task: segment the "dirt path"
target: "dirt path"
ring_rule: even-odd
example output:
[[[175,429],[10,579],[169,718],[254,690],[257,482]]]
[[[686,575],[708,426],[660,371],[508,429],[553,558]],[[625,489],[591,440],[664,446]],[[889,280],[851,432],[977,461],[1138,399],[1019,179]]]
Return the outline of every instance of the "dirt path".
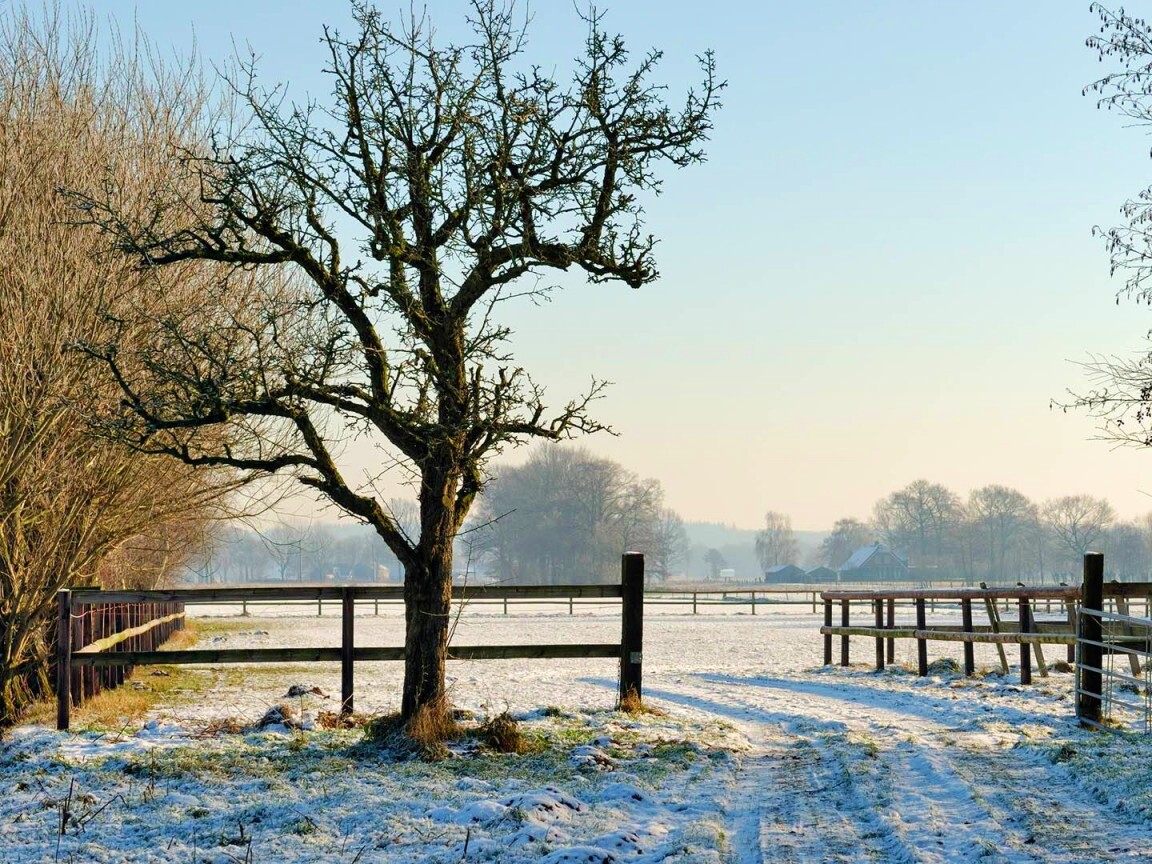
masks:
[[[685,676],[671,689],[653,695],[693,710],[715,713],[741,728],[753,743],[732,819],[740,864],[767,862],[912,862],[932,864],[959,862],[1042,862],[1050,864],[1149,860],[1152,833],[1146,824],[1132,824],[1079,788],[1067,770],[1033,749],[1013,747],[1036,719],[980,704],[988,695],[936,687],[913,692],[867,688],[859,680],[739,679],[723,676]]]

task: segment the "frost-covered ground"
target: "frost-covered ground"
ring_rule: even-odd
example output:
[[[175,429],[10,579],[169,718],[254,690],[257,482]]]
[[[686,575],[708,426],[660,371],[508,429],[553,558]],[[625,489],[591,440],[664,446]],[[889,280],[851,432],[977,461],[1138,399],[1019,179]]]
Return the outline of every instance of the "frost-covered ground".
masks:
[[[1144,741],[1084,732],[1074,727],[1070,675],[1058,673],[1022,688],[1017,674],[968,680],[945,673],[921,680],[899,667],[879,675],[864,667],[820,669],[819,621],[802,606],[748,614],[689,615],[676,608],[650,610],[645,633],[645,696],[667,715],[630,717],[612,711],[616,673],[611,660],[450,663],[453,703],[482,717],[510,709],[545,747],[534,755],[506,756],[469,751],[437,764],[397,762],[358,742],[357,732],[253,733],[194,737],[206,723],[228,716],[254,722],[271,705],[288,702],[309,715],[337,707],[339,680],[336,666],[219,667],[199,671],[205,685],[159,709],[147,728],[62,735],[35,726],[19,729],[0,745],[0,861],[7,862],[418,862],[481,861],[534,862],[1087,862],[1152,860],[1152,746]],[[619,616],[608,609],[556,607],[504,616],[492,608],[464,611],[453,637],[458,644],[617,640]],[[204,627],[204,642],[219,647],[337,644],[338,619],[297,614],[216,620]],[[357,665],[357,710],[383,713],[396,709],[400,669],[394,662]],[[399,644],[401,621],[393,609],[374,615],[357,618],[357,644]],[[852,640],[855,660],[872,657],[871,640]],[[283,698],[293,683],[330,694]],[[959,646],[935,644],[930,657],[959,657]],[[995,667],[995,649],[978,649],[977,664]],[[897,642],[898,661],[913,660],[913,642]],[[58,831],[65,807],[71,814],[66,833]]]

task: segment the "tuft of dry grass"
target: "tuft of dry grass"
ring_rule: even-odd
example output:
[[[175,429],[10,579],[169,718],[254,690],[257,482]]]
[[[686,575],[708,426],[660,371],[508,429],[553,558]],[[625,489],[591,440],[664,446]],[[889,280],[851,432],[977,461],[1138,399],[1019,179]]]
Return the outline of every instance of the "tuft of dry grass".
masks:
[[[412,718],[405,720],[398,714],[386,715],[372,720],[365,728],[365,739],[392,750],[396,755],[422,758],[431,761],[437,761],[447,757],[448,751],[445,742],[459,737],[461,730],[445,704],[421,706]]]
[[[643,702],[636,690],[631,690],[618,701],[617,710],[629,714],[646,714],[654,716],[666,716],[666,712],[660,709],[649,706]]]
[[[497,752],[504,753],[522,754],[528,752],[531,748],[528,741],[522,733],[519,723],[507,710],[481,725],[478,730],[479,736],[484,743]]]
[[[375,715],[364,713],[343,714],[337,711],[319,711],[316,716],[316,726],[325,729],[362,729],[368,727],[375,719]]]

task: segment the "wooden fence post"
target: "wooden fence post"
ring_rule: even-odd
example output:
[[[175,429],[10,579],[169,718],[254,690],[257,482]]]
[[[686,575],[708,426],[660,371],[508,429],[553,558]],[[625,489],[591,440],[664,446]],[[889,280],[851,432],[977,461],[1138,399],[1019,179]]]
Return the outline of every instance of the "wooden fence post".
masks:
[[[619,682],[619,707],[642,699],[643,606],[644,602],[644,557],[641,553],[625,552],[621,559],[622,621],[621,656]]]
[[[895,626],[895,599],[890,597],[887,601],[887,627],[892,630]],[[890,666],[895,663],[895,638],[887,638],[887,662]]]
[[[973,625],[972,604],[971,598],[963,598],[961,601],[962,621],[962,630],[967,633],[972,633],[974,629]],[[963,647],[964,663],[964,674],[969,677],[974,675],[974,645],[970,642],[965,642]]]
[[[57,699],[57,729],[63,731],[68,731],[70,723],[71,695],[71,596],[69,590],[65,589],[58,592],[57,651],[56,683]]]
[[[1031,664],[1031,647],[1029,643],[1021,640],[1020,647],[1020,676],[1021,684],[1027,685],[1032,683]],[[1018,603],[1019,633],[1024,634],[1031,632],[1030,621],[1030,609],[1027,597],[1020,597]]]
[[[885,639],[882,637],[876,637],[875,644],[876,670],[878,672],[885,670]],[[884,625],[884,602],[881,598],[874,601],[874,608],[875,624],[876,628],[882,628]]]
[[[840,665],[847,668],[850,664],[849,652],[850,648],[850,636],[846,633],[841,635],[841,656]],[[850,626],[850,600],[841,600],[841,626],[846,628]]]
[[[833,664],[833,638],[831,634],[824,634],[824,665],[828,666]],[[833,605],[831,600],[825,598],[824,603],[824,627],[831,627],[833,622]]]
[[[754,590],[751,594],[751,614],[756,616],[756,593]]]
[[[1103,554],[1090,552],[1083,557],[1083,579],[1077,643],[1078,655],[1077,661],[1078,693],[1078,716],[1083,722],[1100,723],[1102,716],[1102,700],[1103,630],[1100,615],[1103,605]]]
[[[355,605],[354,589],[350,586],[341,588],[342,610],[341,670],[341,703],[340,714],[351,715],[353,711],[354,677],[354,627]]]
[[[927,647],[927,640],[918,637],[917,642],[918,670],[918,675],[923,677],[928,675]],[[924,598],[920,597],[915,600],[916,626],[917,630],[922,631],[926,629],[926,611]]]

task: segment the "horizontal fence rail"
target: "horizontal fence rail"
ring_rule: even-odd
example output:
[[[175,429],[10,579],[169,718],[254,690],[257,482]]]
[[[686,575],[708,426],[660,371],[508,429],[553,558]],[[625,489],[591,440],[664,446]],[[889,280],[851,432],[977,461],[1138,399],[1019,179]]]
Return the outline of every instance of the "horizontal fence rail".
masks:
[[[160,665],[302,662],[339,662],[341,666],[341,712],[352,713],[355,661],[402,661],[406,655],[404,647],[356,647],[354,633],[356,601],[402,600],[403,586],[320,586],[185,588],[153,591],[107,591],[85,588],[60,591],[60,622],[72,621],[76,610],[117,604],[157,610],[179,609],[179,613],[169,611],[79,646],[69,638],[60,638],[57,654],[58,729],[67,730],[75,697],[74,676],[87,670],[115,670],[121,681],[132,666]],[[505,586],[453,586],[453,601],[533,601],[584,598],[621,600],[621,639],[620,643],[448,646],[448,659],[460,660],[617,658],[620,662],[619,699],[642,696],[643,609],[645,600],[643,555],[627,552],[622,559],[620,584],[610,585]],[[182,626],[185,606],[307,601],[321,604],[325,599],[341,603],[341,645],[337,647],[154,650],[159,643],[149,644],[135,642],[147,633],[162,632],[178,620]]]

